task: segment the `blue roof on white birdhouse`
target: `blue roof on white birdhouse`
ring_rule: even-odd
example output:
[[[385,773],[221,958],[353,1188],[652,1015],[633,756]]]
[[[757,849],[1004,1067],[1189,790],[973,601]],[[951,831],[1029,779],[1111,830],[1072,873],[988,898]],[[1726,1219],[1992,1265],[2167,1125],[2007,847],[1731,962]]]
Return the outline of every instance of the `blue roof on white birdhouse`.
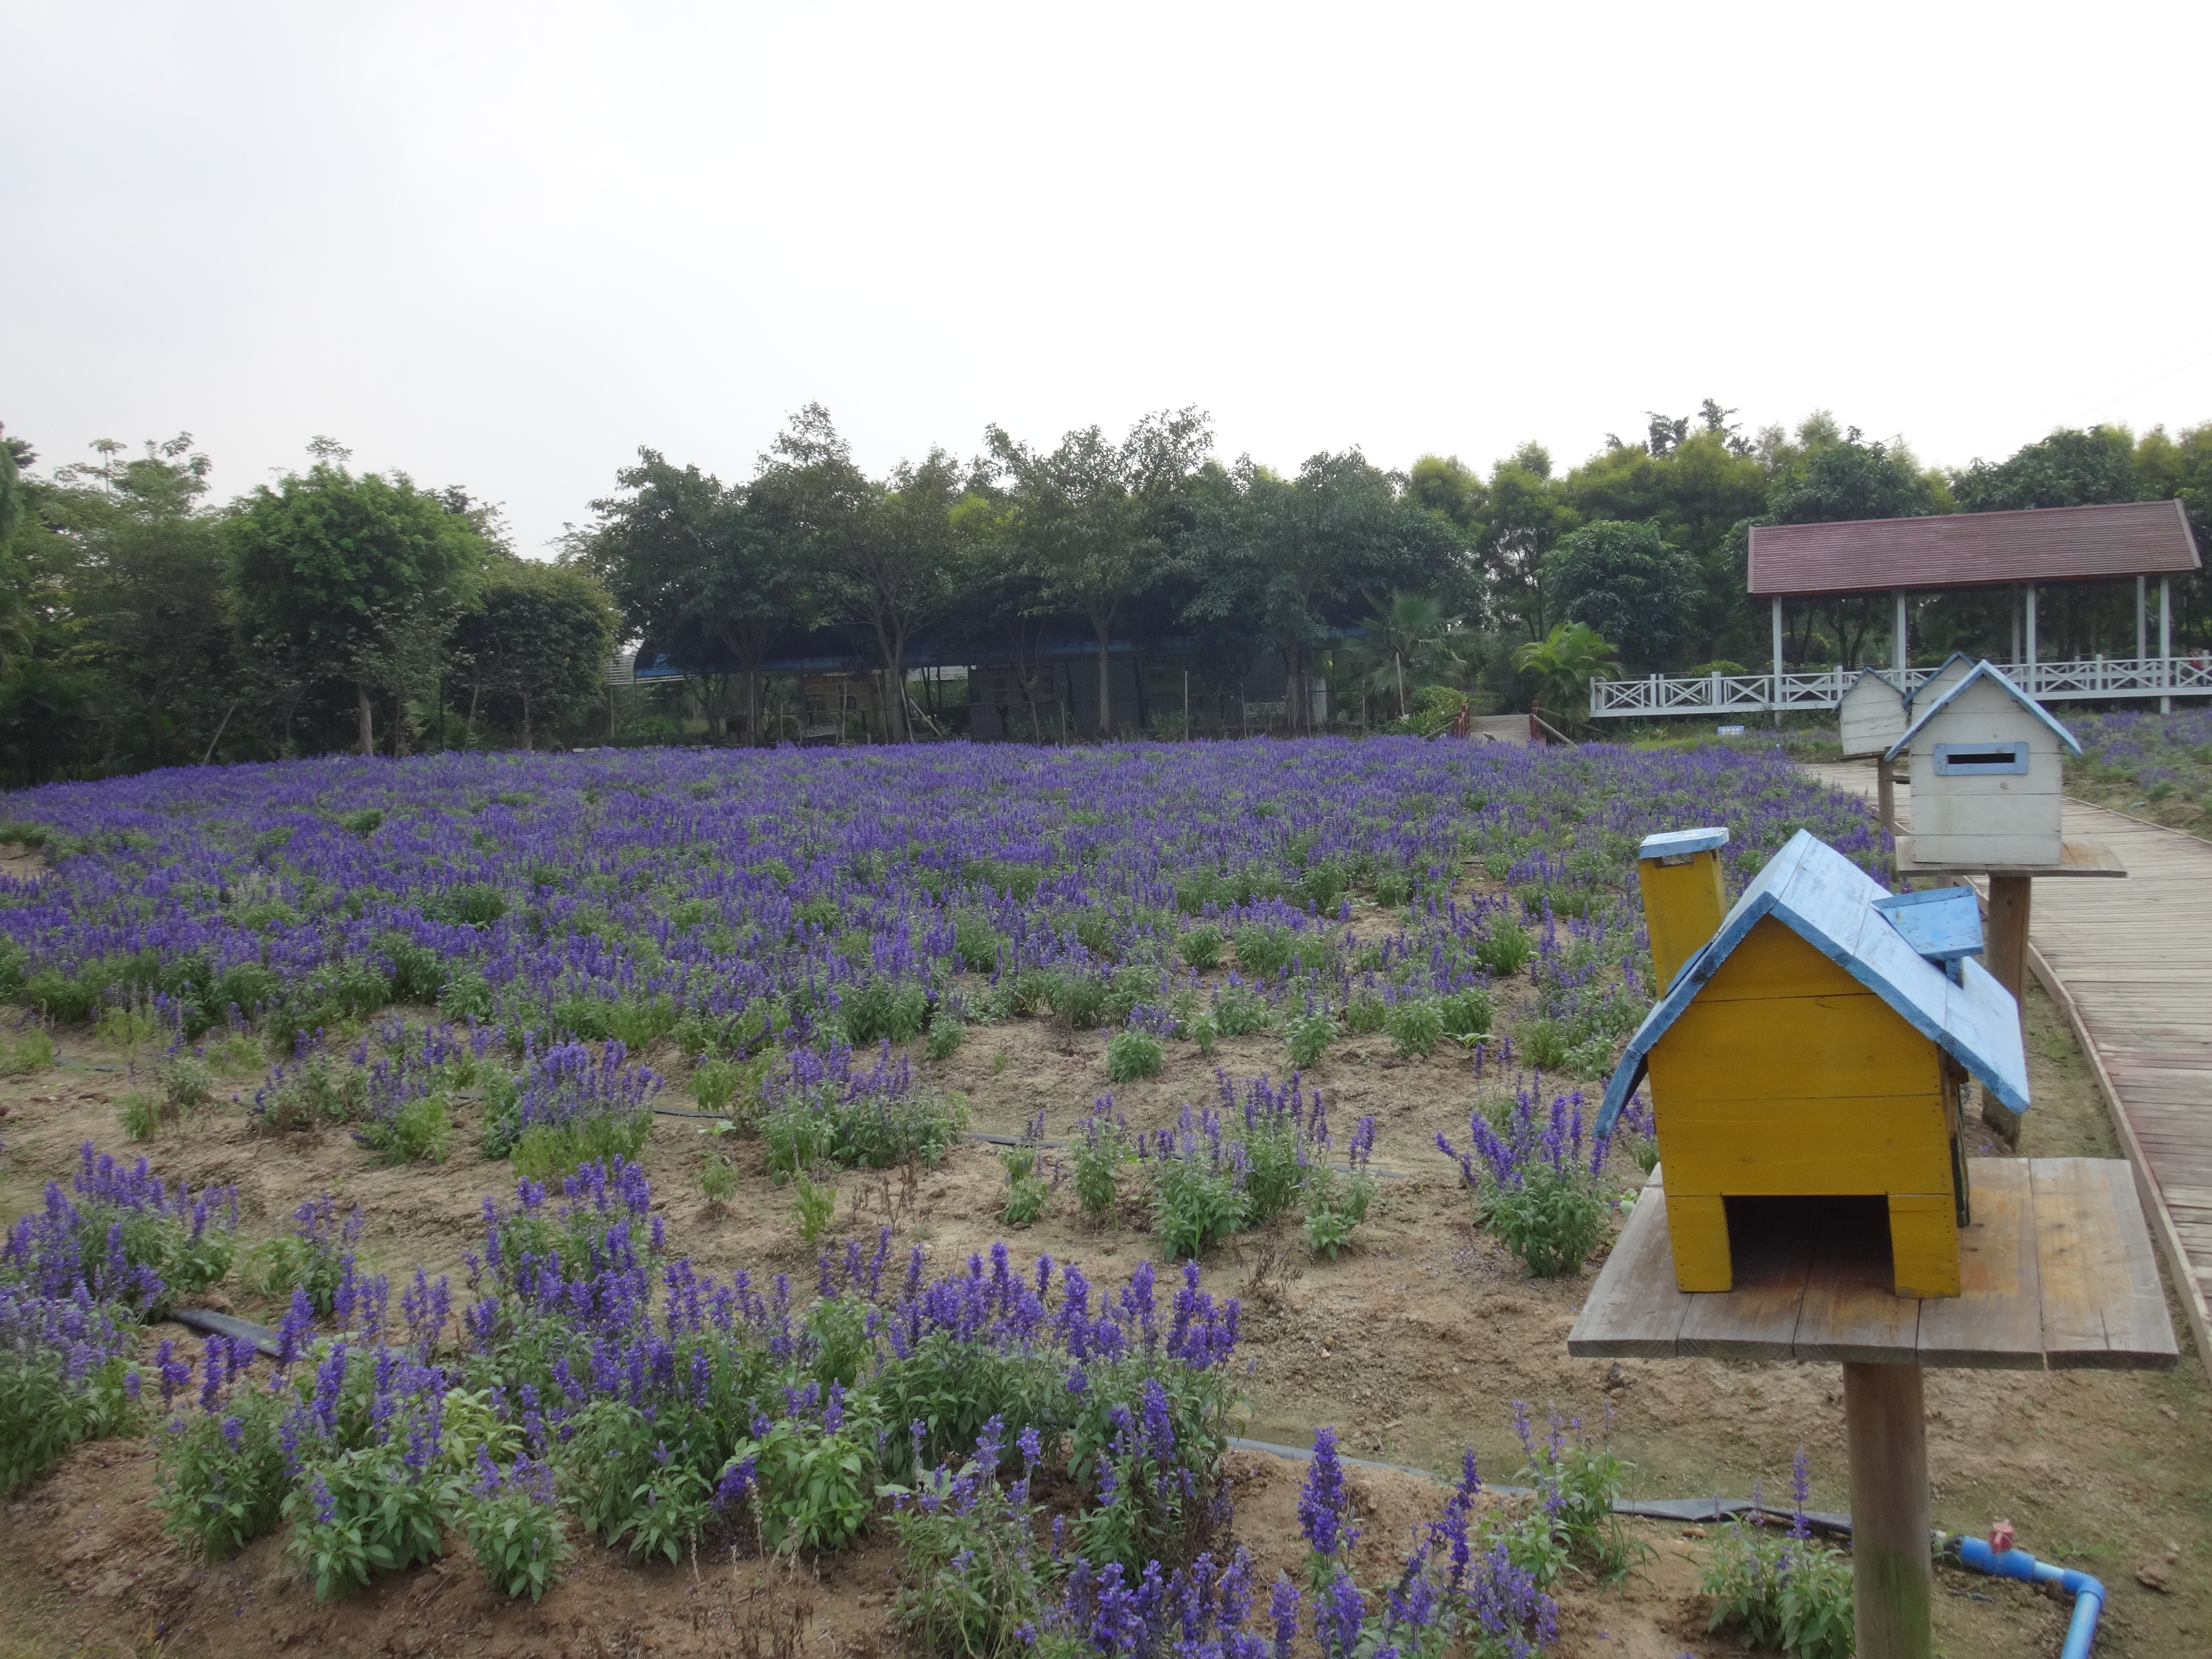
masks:
[[[1891,896],[1858,866],[1807,831],[1799,830],[1747,887],[1711,941],[1685,964],[1635,1033],[1611,1080],[1596,1127],[1607,1134],[1647,1070],[1650,1052],[1759,921],[1771,915],[1842,968],[2016,1112],[2027,1109],[2030,1096],[2014,999],[1977,962],[1946,952],[1959,977],[1917,949],[1882,901]]]
[[[1903,698],[1907,709],[1911,710],[1917,698],[1936,689],[1942,684],[1942,690],[1948,690],[1950,685],[1943,683],[1943,677],[1957,665],[1965,664],[1971,665],[1974,660],[1963,652],[1953,651],[1928,678],[1903,693]]]
[[[1988,659],[1983,659],[1924,709],[1910,708],[1911,720],[1907,729],[1883,757],[1886,761],[1893,760],[1908,750],[1916,734],[1946,709],[1958,697],[1977,682],[1985,680],[2000,687],[2057,737],[2063,747],[2078,757],[2083,753],[2078,740],[2045,709]]]

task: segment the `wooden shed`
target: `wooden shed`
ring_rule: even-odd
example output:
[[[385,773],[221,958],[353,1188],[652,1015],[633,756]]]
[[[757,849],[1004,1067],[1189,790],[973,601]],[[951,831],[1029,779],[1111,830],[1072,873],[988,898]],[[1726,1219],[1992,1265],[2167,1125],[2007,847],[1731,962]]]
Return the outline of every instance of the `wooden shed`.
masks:
[[[1906,696],[1887,676],[1880,671],[1867,668],[1862,672],[1838,703],[1842,756],[1847,759],[1882,756],[1907,729]]]
[[[1976,1078],[2016,1112],[2029,1103],[2025,1064],[2014,1000],[1971,957],[1980,943],[1970,893],[1940,905],[1890,894],[1838,852],[1800,830],[1722,915],[1716,840],[1686,856],[1685,836],[1725,836],[1708,830],[1651,838],[1639,863],[1662,996],[1632,1039],[1609,1086],[1597,1127],[1608,1134],[1632,1092],[1649,1079],[1676,1277],[1682,1291],[1729,1291],[1735,1282],[1729,1226],[1755,1225],[1755,1198],[1860,1198],[1886,1205],[1893,1287],[1899,1295],[1947,1297],[1960,1292],[1958,1233],[1970,1206],[1960,1127],[1964,1086]],[[1661,955],[1667,944],[1701,934],[1704,943],[1677,965]],[[1701,878],[1699,860],[1713,860],[1713,879]]]
[[[2057,866],[2062,860],[2063,753],[2082,753],[2073,735],[1991,663],[1978,661],[1936,698],[1914,700],[1911,726],[1884,756],[1885,763],[1909,752],[1913,800],[1913,858],[1920,865],[1990,867]]]

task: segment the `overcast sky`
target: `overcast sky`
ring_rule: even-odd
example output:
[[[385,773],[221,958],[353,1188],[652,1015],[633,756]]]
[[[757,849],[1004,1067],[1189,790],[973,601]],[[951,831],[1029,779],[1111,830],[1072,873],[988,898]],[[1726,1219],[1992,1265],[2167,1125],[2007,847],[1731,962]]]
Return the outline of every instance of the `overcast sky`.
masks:
[[[1356,446],[1386,465],[1437,450],[1482,466],[1533,437],[1565,463],[1712,395],[1752,428],[1820,408],[1946,465],[2002,456],[2057,424],[2212,420],[2203,79],[2212,6],[1185,5],[124,5],[0,2],[0,420],[55,463],[95,439],[195,434],[227,496],[301,462],[309,435],[337,436],[362,466],[463,485],[506,506],[522,550],[540,552],[641,445],[739,477],[790,410],[823,401],[872,470],[939,444],[973,454],[991,421],[1032,441],[1190,403],[1213,415],[1221,452],[1291,467],[1313,450]]]

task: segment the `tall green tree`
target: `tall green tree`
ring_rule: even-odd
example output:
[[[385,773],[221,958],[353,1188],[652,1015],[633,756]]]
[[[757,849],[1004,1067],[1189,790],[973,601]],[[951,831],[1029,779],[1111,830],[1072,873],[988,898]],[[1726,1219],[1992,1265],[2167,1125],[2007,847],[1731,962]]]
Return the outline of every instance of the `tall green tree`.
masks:
[[[202,507],[212,463],[182,434],[128,458],[123,446],[105,440],[94,445],[99,462],[58,468],[45,518],[74,550],[69,605],[86,658],[98,668],[93,715],[106,730],[103,768],[153,766],[210,758],[246,692],[239,683],[224,597],[224,566],[218,519]]]
[[[1498,620],[1531,638],[1541,636],[1549,626],[1552,611],[1543,583],[1544,558],[1559,538],[1577,526],[1580,519],[1560,482],[1552,478],[1552,457],[1542,446],[1530,441],[1496,465],[1489,483],[1489,498],[1480,542]]]
[[[990,459],[1008,491],[1013,539],[1037,578],[1042,602],[1083,617],[1096,641],[1099,734],[1112,730],[1110,644],[1114,626],[1127,605],[1164,574],[1176,535],[1186,522],[1190,486],[1212,444],[1209,419],[1194,407],[1146,416],[1117,444],[1096,426],[1067,434],[1051,453],[1031,450],[994,425],[986,432]]]
[[[2098,505],[2142,500],[2146,493],[2136,470],[2135,438],[2125,428],[2100,426],[2088,430],[2059,429],[1994,465],[1978,459],[1953,477],[1952,489],[1960,511],[1977,512]]]
[[[486,694],[512,704],[523,750],[532,750],[537,731],[579,714],[598,696],[617,635],[617,615],[606,593],[589,571],[578,563],[546,564],[503,556],[488,569],[475,606],[462,617],[456,635],[456,654],[471,689],[467,729],[473,732],[481,698]]]
[[[375,753],[372,693],[379,690],[406,691],[441,665],[452,625],[473,596],[489,549],[466,514],[451,512],[436,495],[419,489],[404,473],[353,475],[341,455],[325,453],[305,473],[289,472],[273,488],[263,484],[235,503],[222,526],[231,587],[249,632],[304,652],[355,687],[361,753]]]
[[[1244,458],[1206,493],[1191,538],[1188,564],[1196,588],[1183,613],[1188,623],[1218,624],[1237,617],[1283,657],[1286,675],[1286,717],[1294,730],[1311,728],[1306,684],[1312,659],[1364,591],[1391,585],[1434,591],[1452,582],[1461,562],[1454,532],[1399,490],[1402,481],[1372,465],[1357,450],[1310,456],[1294,478],[1280,477]]]
[[[1564,619],[1582,623],[1620,647],[1638,667],[1656,668],[1672,662],[1693,636],[1699,597],[1697,564],[1687,553],[1668,544],[1656,524],[1601,520],[1564,536],[1547,558],[1546,582],[1553,605]]]
[[[653,641],[678,659],[697,660],[718,649],[744,678],[747,740],[762,740],[761,674],[778,641],[809,617],[805,530],[781,520],[775,502],[757,489],[732,488],[694,465],[678,467],[651,448],[641,448],[637,463],[617,472],[621,494],[592,501],[598,521],[577,543],[577,553],[604,584],[633,637]],[[719,711],[711,696],[705,700],[711,727],[719,723]]]

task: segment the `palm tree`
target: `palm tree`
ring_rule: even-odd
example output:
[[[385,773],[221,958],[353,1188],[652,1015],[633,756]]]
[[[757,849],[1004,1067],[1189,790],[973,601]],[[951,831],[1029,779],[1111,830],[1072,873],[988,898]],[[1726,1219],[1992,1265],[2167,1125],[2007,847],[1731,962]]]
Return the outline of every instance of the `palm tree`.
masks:
[[[1595,679],[1611,678],[1620,667],[1617,649],[1586,624],[1577,622],[1556,623],[1544,640],[1526,642],[1513,653],[1515,667],[1535,673],[1538,682],[1536,705],[1539,713],[1547,708],[1565,720],[1581,721],[1587,719],[1589,684]]]
[[[1363,623],[1364,635],[1357,649],[1358,659],[1365,669],[1364,684],[1378,696],[1395,699],[1400,720],[1409,714],[1409,686],[1417,686],[1431,670],[1459,666],[1449,642],[1449,636],[1459,625],[1460,618],[1446,615],[1441,602],[1426,594],[1395,590],[1387,601],[1378,602]]]

